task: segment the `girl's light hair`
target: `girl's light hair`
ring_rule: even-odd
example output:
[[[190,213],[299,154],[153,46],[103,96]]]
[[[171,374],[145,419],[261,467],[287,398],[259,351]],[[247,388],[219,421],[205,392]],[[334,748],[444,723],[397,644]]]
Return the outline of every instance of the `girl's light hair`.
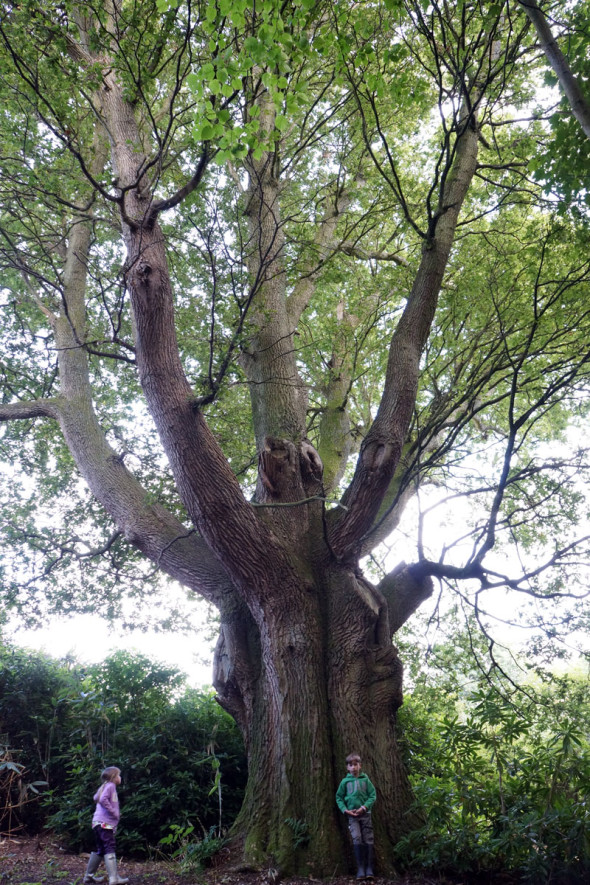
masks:
[[[121,773],[119,768],[111,766],[104,769],[101,774],[101,781],[105,783],[110,781],[114,781],[115,777]]]

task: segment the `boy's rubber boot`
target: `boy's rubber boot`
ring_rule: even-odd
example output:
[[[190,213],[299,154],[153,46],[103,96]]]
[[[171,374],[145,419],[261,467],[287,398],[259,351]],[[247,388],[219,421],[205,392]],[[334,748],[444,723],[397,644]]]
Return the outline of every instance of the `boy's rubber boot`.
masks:
[[[116,854],[110,854],[104,856],[105,865],[109,878],[109,885],[125,885],[129,882],[129,878],[119,877],[117,870]]]
[[[357,874],[356,876],[357,880],[364,879],[366,874],[365,871],[365,844],[354,844],[353,846],[357,868]]]
[[[83,883],[100,883],[104,881],[104,877],[94,875],[100,864],[102,857],[95,852],[91,852],[90,856],[83,880]]]
[[[374,878],[373,866],[374,856],[374,848],[373,844],[368,844],[365,846],[366,850],[366,860],[365,877],[369,879]]]

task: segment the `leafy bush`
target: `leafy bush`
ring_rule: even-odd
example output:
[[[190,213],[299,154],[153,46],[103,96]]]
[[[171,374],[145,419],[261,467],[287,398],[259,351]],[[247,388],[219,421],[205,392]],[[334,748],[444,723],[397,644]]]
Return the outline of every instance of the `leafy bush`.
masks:
[[[92,798],[99,785],[101,769],[116,764],[123,771],[123,782],[118,791],[123,815],[116,840],[122,853],[143,856],[176,826],[184,828],[194,824],[206,835],[231,825],[240,807],[246,778],[246,764],[241,738],[233,720],[219,706],[210,692],[187,689],[179,672],[123,650],[100,664],[87,667],[67,667],[41,655],[3,648],[0,660],[0,715],[11,746],[17,749],[19,763],[28,770],[28,781],[45,780],[49,783],[42,802],[23,811],[22,826],[34,832],[46,823],[72,850],[92,849],[93,839],[90,825],[94,806]]]
[[[5,812],[0,820],[1,832],[8,835],[24,830],[36,834],[43,826],[46,817],[39,799],[50,782],[59,783],[62,775],[61,766],[55,764],[53,756],[66,713],[60,699],[65,687],[70,685],[70,674],[67,667],[40,653],[31,654],[21,649],[4,646],[0,643],[0,742],[2,746],[0,801]]]
[[[31,781],[24,766],[14,760],[14,753],[9,747],[0,745],[0,834],[11,836],[16,832],[25,828],[26,823],[34,819],[30,812],[31,804],[37,812],[39,805],[38,800],[40,788],[47,786],[45,781]]]
[[[511,873],[520,881],[531,883],[586,883],[590,874],[590,814],[586,801],[590,784],[590,746],[588,742],[588,714],[585,700],[586,686],[582,681],[565,678],[556,681],[551,689],[529,690],[525,696],[508,699],[488,685],[464,701],[454,700],[455,713],[448,714],[448,703],[439,697],[438,710],[430,692],[421,698],[419,690],[408,703],[404,713],[407,755],[412,757],[412,775],[417,807],[425,825],[399,842],[396,849],[401,865],[477,877],[487,874]]]

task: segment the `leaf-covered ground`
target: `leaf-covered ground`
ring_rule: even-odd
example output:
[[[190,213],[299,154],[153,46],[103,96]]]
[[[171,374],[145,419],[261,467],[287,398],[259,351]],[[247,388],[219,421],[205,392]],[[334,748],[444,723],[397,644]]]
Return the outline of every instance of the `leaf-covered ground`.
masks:
[[[88,855],[73,855],[66,852],[50,839],[5,839],[0,842],[0,885],[81,885]],[[254,872],[237,871],[232,865],[230,857],[210,870],[189,875],[182,875],[175,864],[162,860],[134,861],[121,857],[119,861],[119,872],[121,876],[128,877],[130,885],[280,885],[319,885],[319,880],[293,877],[280,879],[273,870]],[[410,877],[394,880],[377,877],[373,881],[375,885],[453,885],[448,880],[440,878]],[[355,876],[335,876],[326,881],[331,885],[355,885]]]

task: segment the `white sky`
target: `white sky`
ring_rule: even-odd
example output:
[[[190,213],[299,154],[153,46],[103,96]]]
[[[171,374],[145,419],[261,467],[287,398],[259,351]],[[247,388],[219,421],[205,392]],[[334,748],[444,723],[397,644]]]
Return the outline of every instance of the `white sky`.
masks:
[[[53,657],[61,658],[71,654],[79,663],[95,663],[121,648],[136,651],[164,664],[175,666],[188,676],[188,685],[196,687],[211,685],[214,642],[206,604],[194,599],[187,603],[184,591],[172,581],[166,592],[168,596],[175,591],[178,599],[185,598],[187,625],[189,620],[196,626],[190,634],[134,630],[125,631],[93,615],[78,615],[65,618],[49,617],[45,629],[35,630],[21,628],[17,620],[10,621],[2,631],[5,638],[19,646],[44,651]],[[486,620],[496,640],[517,651],[530,639],[533,630],[515,626],[520,608],[533,605],[532,615],[538,607],[552,608],[545,602],[531,603],[531,599],[516,592],[497,588],[494,592],[486,594],[482,604],[487,613]],[[456,500],[443,504],[446,494],[444,489],[429,489],[420,495],[422,507],[430,508],[424,537],[431,540],[436,548],[461,534],[469,522],[469,502]],[[385,563],[389,570],[401,560],[414,561],[416,556],[415,544],[419,504],[415,497],[407,506],[402,525],[405,531],[394,533]],[[520,564],[509,546],[490,555],[490,565],[495,561],[499,569],[517,576]],[[588,636],[574,633],[565,639],[570,649],[588,647]],[[454,549],[459,561],[470,549],[471,540]],[[431,608],[437,595],[436,589],[433,598],[423,606],[424,611]],[[590,533],[590,525],[579,526],[582,534]]]
[[[207,604],[194,599],[187,600],[185,591],[174,582],[166,582],[165,596],[174,596],[192,629],[192,633],[158,633],[154,631],[125,631],[93,615],[78,615],[65,618],[48,617],[45,629],[35,630],[22,628],[15,618],[2,628],[2,636],[19,646],[44,651],[53,657],[62,658],[70,654],[80,663],[95,663],[121,648],[136,651],[164,664],[175,666],[188,676],[188,685],[196,687],[211,685],[214,642]],[[401,527],[390,539],[389,554],[385,556],[386,569],[392,569],[400,560],[415,561],[418,513],[421,505],[423,512],[428,511],[424,528],[424,541],[434,547],[426,552],[436,560],[442,547],[463,534],[470,522],[469,501],[455,499],[445,503],[446,490],[428,487],[409,503],[404,514]],[[495,638],[516,650],[531,638],[532,630],[511,625],[518,617],[518,609],[532,604],[533,609],[546,608],[548,615],[551,605],[544,602],[533,603],[526,596],[498,588],[492,593],[486,593],[482,603],[488,614],[487,621]],[[493,552],[488,561],[514,577],[518,574],[520,565],[511,547]],[[565,457],[570,449],[579,444],[580,428],[573,428],[567,445],[551,444],[551,451],[555,456],[560,450]],[[471,541],[467,540],[452,550],[450,560],[458,556],[456,565],[469,553]],[[588,648],[588,636],[573,633],[568,639],[567,645]],[[582,535],[590,535],[590,523],[576,526]],[[434,596],[423,608],[428,609],[435,602],[436,590]],[[584,481],[580,478],[580,488],[587,493]],[[584,584],[583,568],[580,583]],[[573,603],[565,600],[566,607]]]
[[[124,648],[130,651],[136,651],[162,663],[174,666],[187,674],[188,684],[194,687],[209,686],[212,680],[212,667],[213,645],[208,638],[210,631],[208,627],[189,636],[177,633],[169,634],[138,630],[124,632],[93,615],[76,615],[65,619],[49,618],[46,628],[39,630],[23,629],[13,622],[3,631],[6,638],[16,645],[45,652],[53,657],[62,658],[71,653],[79,663],[98,663],[111,653]]]

